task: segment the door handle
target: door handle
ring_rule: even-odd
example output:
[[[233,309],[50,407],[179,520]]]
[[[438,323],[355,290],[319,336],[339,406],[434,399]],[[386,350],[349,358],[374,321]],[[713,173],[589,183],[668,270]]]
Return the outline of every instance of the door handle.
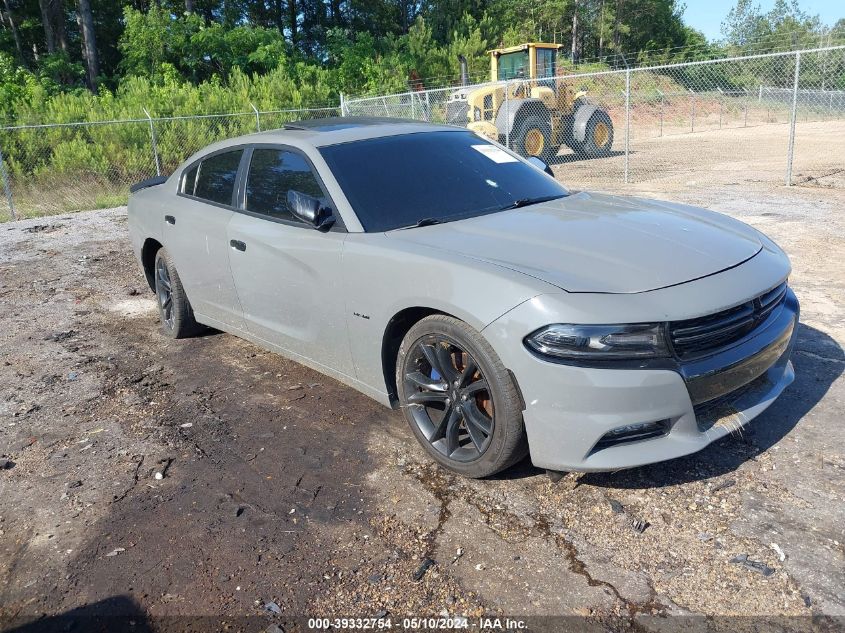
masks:
[[[175,224],[175,217],[171,215],[165,215],[164,218],[166,223],[173,225]]]
[[[237,240],[230,240],[230,246],[235,249],[242,252],[246,250],[246,246],[245,242]]]

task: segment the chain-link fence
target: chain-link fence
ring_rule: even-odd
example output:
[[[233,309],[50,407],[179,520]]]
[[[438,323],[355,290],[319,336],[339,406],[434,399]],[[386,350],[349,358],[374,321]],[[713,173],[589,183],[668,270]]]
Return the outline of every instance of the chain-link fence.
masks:
[[[212,142],[257,131],[279,128],[291,121],[340,115],[337,107],[322,107],[264,111],[253,110],[240,113],[157,118],[147,117],[130,120],[22,126],[0,128],[0,210],[0,220],[53,214],[71,211],[113,207],[125,204],[131,184],[157,175],[168,174],[193,153]]]
[[[558,175],[573,186],[598,188],[656,180],[682,181],[690,187],[701,181],[763,181],[792,184],[828,179],[845,171],[845,46],[630,69],[535,78],[542,66],[531,47],[517,53],[523,61],[506,60],[508,69],[519,78],[468,86],[344,100],[341,108],[346,115],[390,116],[464,125],[525,155],[538,155],[551,164],[564,164]]]
[[[845,45],[804,51],[566,75],[551,74],[547,52],[542,64],[527,57],[523,68],[509,60],[509,80],[356,99],[342,99],[339,107],[307,108],[260,112],[254,109],[232,114],[161,118],[144,117],[132,120],[0,128],[0,220],[125,204],[130,184],[158,174],[168,174],[189,155],[214,141],[259,130],[276,129],[293,120],[343,115],[386,116],[465,125],[521,153],[537,155],[559,168],[558,175],[572,187],[615,188],[622,183],[671,182],[674,187],[695,187],[704,182],[758,182],[845,186]],[[541,68],[552,77],[530,80]]]

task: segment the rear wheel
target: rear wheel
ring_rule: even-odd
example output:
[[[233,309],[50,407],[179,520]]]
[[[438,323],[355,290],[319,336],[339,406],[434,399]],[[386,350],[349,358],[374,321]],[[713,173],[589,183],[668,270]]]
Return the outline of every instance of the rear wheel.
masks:
[[[178,339],[192,336],[200,332],[202,328],[196,321],[189,301],[183,287],[177,271],[166,249],[162,248],[156,254],[154,264],[154,272],[155,290],[160,316],[162,333],[171,338]]]
[[[551,130],[549,123],[536,116],[528,116],[516,127],[512,138],[513,148],[519,154],[525,157],[537,157],[547,162],[556,155],[558,148],[553,146]]]
[[[489,476],[507,468],[524,457],[527,451],[520,399],[515,384],[493,349],[476,331],[457,319],[443,315],[433,315],[422,320],[410,329],[400,347],[397,362],[397,386],[400,402],[408,424],[419,442],[438,463],[457,473],[474,478]]]
[[[612,150],[614,129],[612,121],[608,113],[602,110],[596,110],[588,121],[585,131],[585,138],[579,149],[579,153],[589,157],[605,157],[610,155]]]

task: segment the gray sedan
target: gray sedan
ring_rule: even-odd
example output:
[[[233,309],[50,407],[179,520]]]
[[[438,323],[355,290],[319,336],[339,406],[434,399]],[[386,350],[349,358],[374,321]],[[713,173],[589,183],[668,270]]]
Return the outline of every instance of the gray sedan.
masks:
[[[414,435],[435,461],[463,475],[480,478],[503,470],[529,454],[535,466],[556,470],[597,471],[627,468],[686,455],[741,427],[768,407],[794,379],[790,354],[798,323],[798,303],[787,283],[790,261],[772,241],[751,227],[717,213],[684,205],[566,190],[539,161],[531,162],[464,129],[395,120],[342,118],[304,122],[215,144],[196,154],[169,176],[136,185],[129,203],[130,238],[159,305],[164,335],[176,338],[194,335],[206,326],[230,332],[329,375],[390,407],[400,407]]]

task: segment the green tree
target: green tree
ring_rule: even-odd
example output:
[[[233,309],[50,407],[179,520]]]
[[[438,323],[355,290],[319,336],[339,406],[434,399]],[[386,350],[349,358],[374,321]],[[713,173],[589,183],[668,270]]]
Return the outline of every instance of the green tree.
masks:
[[[732,8],[722,25],[722,33],[728,46],[734,49],[733,53],[772,50],[786,50],[818,45],[820,37],[824,29],[818,16],[809,14],[802,10],[796,0],[777,0],[769,13],[764,13],[758,5],[753,4],[752,0],[738,0],[736,6]]]

